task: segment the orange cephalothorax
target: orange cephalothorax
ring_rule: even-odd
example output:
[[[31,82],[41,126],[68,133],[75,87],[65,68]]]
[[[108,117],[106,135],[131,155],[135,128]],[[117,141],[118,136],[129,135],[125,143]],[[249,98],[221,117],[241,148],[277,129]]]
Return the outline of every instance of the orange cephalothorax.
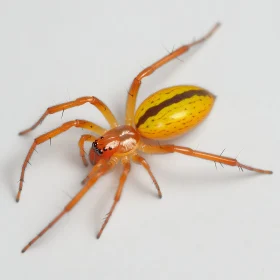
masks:
[[[112,129],[104,135],[104,137],[111,132],[116,133],[120,138],[120,145],[118,150],[116,154],[118,156],[122,156],[130,154],[136,150],[138,146],[141,137],[140,135],[132,126],[128,125],[122,125]]]
[[[90,160],[93,165],[97,163],[100,159],[104,159],[109,160],[112,156],[114,154],[118,151],[120,144],[120,137],[116,134],[112,133],[108,133],[104,135],[106,136],[102,136],[94,141],[92,144],[92,148],[91,148],[89,156]]]
[[[108,160],[114,155],[119,156],[123,156],[131,153],[135,151],[138,146],[140,140],[140,136],[138,132],[131,126],[127,125],[123,125],[114,128],[108,131],[99,138],[92,143],[92,147],[90,151],[90,160],[92,164],[96,164],[100,159],[104,159]]]

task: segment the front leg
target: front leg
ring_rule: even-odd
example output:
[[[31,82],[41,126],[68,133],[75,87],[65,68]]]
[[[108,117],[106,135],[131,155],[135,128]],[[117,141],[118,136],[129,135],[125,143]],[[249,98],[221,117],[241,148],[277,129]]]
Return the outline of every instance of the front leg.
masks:
[[[88,191],[96,182],[99,178],[115,167],[115,162],[113,161],[109,161],[108,163],[104,163],[104,164],[100,169],[87,183],[71,200],[64,208],[47,226],[35,237],[23,248],[21,252],[23,253],[27,250],[41,237],[52,227],[67,213],[72,210],[72,209],[82,198]]]
[[[119,185],[117,190],[115,194],[113,205],[111,206],[110,210],[106,216],[106,217],[97,235],[98,240],[99,239],[111,216],[116,206],[119,201],[123,190],[124,184],[130,171],[131,166],[129,160],[126,158],[125,157],[122,161],[123,165],[123,171],[121,176],[119,180]]]
[[[95,97],[91,96],[86,96],[88,97],[82,97],[75,100],[50,107],[49,107],[36,123],[29,128],[25,130],[20,132],[19,135],[23,135],[26,134],[37,127],[38,125],[42,123],[45,118],[50,114],[53,114],[57,112],[64,111],[71,108],[83,105],[86,103],[89,103],[97,108],[104,116],[107,120],[111,127],[112,128],[117,126],[118,125],[117,121],[114,116],[110,110],[102,101]],[[98,129],[98,134],[103,134],[104,129],[96,125],[96,129]]]
[[[54,137],[66,131],[72,127],[85,128],[83,129],[93,130],[96,125],[93,123],[83,120],[73,120],[75,121],[70,121],[65,123],[61,126],[55,129],[36,138],[35,139],[26,157],[22,166],[22,168],[19,185],[19,189],[16,197],[16,201],[18,202],[20,198],[21,193],[23,186],[24,179],[26,167],[30,160],[33,153],[36,148],[36,146],[46,141],[50,140]]]

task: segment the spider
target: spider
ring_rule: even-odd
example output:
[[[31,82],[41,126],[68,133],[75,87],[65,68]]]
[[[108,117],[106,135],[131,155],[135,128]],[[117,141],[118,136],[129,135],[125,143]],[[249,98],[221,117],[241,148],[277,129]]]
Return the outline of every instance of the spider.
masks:
[[[22,249],[23,253],[79,202],[82,198],[98,179],[116,166],[119,162],[123,165],[123,169],[113,203],[97,236],[100,237],[121,197],[124,185],[130,170],[132,161],[143,166],[151,177],[158,193],[158,198],[163,197],[160,188],[147,162],[138,152],[153,154],[179,153],[220,163],[265,174],[271,174],[273,172],[244,165],[235,159],[191,149],[187,147],[177,146],[171,144],[157,145],[146,144],[145,138],[154,140],[169,139],[183,134],[200,123],[210,112],[215,100],[215,96],[201,87],[189,85],[182,85],[161,89],[144,100],[135,113],[135,103],[142,79],[150,75],[157,69],[187,51],[194,46],[206,40],[216,31],[221,24],[217,23],[206,35],[190,44],[182,46],[167,55],[142,71],[135,77],[128,93],[124,125],[119,125],[111,110],[100,100],[95,96],[82,97],[73,101],[49,107],[37,122],[29,128],[19,133],[19,135],[27,134],[38,126],[48,115],[88,103],[96,107],[105,117],[111,128],[107,130],[92,122],[78,119],[67,122],[55,129],[36,138],[33,143],[23,163],[16,201],[19,202],[24,180],[26,167],[37,145],[49,140],[73,127],[82,128],[97,134],[99,138],[89,134],[82,135],[78,143],[83,164],[87,166],[88,162],[85,156],[84,143],[87,141],[92,143],[89,153],[89,159],[93,167],[86,177],[82,182],[84,186],[52,221],[34,238]]]

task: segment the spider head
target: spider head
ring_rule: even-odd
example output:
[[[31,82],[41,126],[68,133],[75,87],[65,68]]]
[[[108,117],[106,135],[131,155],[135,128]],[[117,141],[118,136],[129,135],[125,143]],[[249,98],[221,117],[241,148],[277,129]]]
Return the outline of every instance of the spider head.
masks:
[[[102,158],[103,159],[110,159],[114,153],[118,151],[120,143],[120,139],[118,135],[108,132],[103,136],[102,136],[94,141],[92,144],[92,149],[94,153],[94,160],[93,160],[95,163]]]

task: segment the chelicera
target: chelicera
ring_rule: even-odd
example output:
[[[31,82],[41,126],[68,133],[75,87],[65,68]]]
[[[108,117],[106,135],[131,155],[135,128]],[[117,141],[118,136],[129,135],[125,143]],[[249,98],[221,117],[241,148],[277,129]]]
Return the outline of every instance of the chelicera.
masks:
[[[159,198],[163,197],[161,191],[148,163],[140,153],[152,154],[179,153],[208,160],[265,174],[271,174],[271,171],[256,168],[240,163],[235,159],[191,149],[187,147],[177,146],[170,144],[147,144],[146,138],[154,140],[168,139],[181,135],[197,125],[210,113],[216,97],[205,89],[195,86],[184,85],[161,89],[144,100],[135,113],[135,103],[142,79],[150,75],[157,69],[187,51],[192,47],[208,39],[219,26],[218,22],[204,37],[190,44],[182,46],[164,57],[142,71],[135,77],[128,93],[125,120],[125,125],[120,125],[109,108],[95,96],[82,97],[73,101],[49,107],[39,120],[31,127],[18,134],[22,135],[26,134],[37,127],[48,115],[88,103],[96,107],[106,118],[110,126],[108,130],[92,122],[79,119],[67,122],[55,129],[36,138],[33,143],[23,163],[18,193],[15,201],[19,202],[24,180],[26,167],[37,145],[49,140],[73,127],[82,128],[95,134],[83,134],[78,143],[82,160],[86,167],[88,162],[85,156],[84,143],[91,142],[92,146],[89,153],[89,160],[93,166],[87,176],[82,182],[84,186],[71,200],[57,216],[34,238],[21,251],[24,252],[56,223],[61,217],[72,209],[95,183],[99,178],[115,167],[118,163],[122,163],[123,169],[115,196],[113,204],[97,236],[100,237],[114,210],[121,196],[125,182],[131,167],[131,161],[141,165],[145,168],[151,177],[156,188]]]

